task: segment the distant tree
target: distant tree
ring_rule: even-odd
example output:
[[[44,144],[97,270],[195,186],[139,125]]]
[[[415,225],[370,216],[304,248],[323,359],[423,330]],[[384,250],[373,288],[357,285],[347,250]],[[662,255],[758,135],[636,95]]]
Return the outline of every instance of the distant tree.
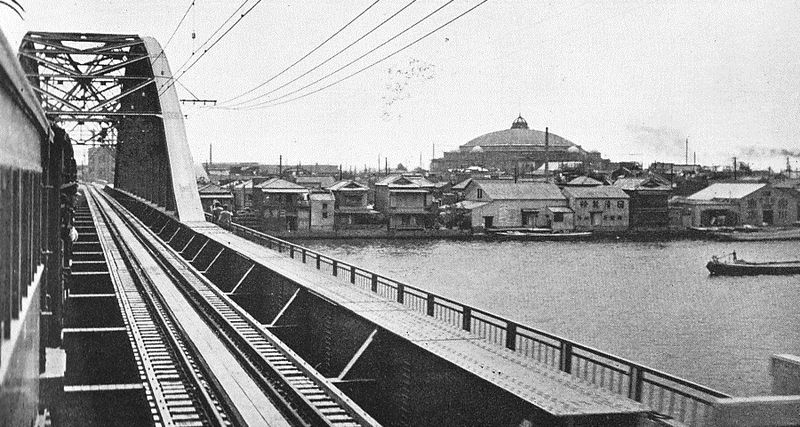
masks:
[[[396,170],[402,172],[407,172],[407,168],[401,163],[398,163],[397,167],[396,165]]]

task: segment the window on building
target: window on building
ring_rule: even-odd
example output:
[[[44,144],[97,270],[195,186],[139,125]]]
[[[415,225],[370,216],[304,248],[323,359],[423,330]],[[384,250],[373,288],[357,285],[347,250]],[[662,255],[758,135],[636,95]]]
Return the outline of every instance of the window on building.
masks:
[[[608,216],[607,215],[603,215],[603,220],[608,220]]]
[[[779,209],[786,209],[788,206],[788,200],[783,198],[782,198],[778,200],[777,205]]]
[[[478,199],[482,199],[483,197],[483,189],[479,188],[477,190],[477,197]]]
[[[322,210],[326,210],[328,209],[328,205],[327,203],[323,203],[322,206]]]
[[[756,209],[757,207],[757,203],[756,199],[750,199],[747,201],[747,205],[748,209]]]
[[[605,203],[605,208],[610,209],[611,207],[611,201],[609,200],[608,199]]]
[[[553,222],[563,222],[564,220],[564,213],[560,212],[555,212],[553,215]]]
[[[322,213],[322,218],[324,219],[328,218],[328,212],[327,210],[323,210]]]
[[[778,213],[778,219],[782,220],[786,220],[788,218],[788,214],[786,210],[779,210]]]
[[[592,207],[596,209],[600,207],[599,202],[598,200],[594,200],[593,202],[592,200]]]
[[[619,200],[617,203],[617,207],[620,209],[624,209],[625,205],[625,202],[623,200]]]
[[[581,208],[587,208],[588,206],[588,202],[585,200],[581,200],[579,204]]]
[[[620,221],[622,220],[622,215],[618,215],[617,218],[617,220],[621,220]]]

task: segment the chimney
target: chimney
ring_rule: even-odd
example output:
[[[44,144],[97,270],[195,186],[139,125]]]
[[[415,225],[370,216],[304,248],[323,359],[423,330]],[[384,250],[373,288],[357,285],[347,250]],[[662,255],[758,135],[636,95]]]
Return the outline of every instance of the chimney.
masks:
[[[282,155],[279,155],[279,174],[277,175],[281,176],[282,174]]]

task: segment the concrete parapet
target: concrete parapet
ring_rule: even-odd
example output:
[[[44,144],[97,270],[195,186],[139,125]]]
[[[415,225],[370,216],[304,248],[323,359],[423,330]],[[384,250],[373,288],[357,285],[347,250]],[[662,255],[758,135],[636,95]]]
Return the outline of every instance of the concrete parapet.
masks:
[[[710,419],[709,426],[795,426],[800,424],[800,396],[758,396],[756,397],[718,399],[712,406],[713,410]]]
[[[800,395],[800,356],[786,354],[772,355],[770,366],[770,373],[773,379],[772,384],[772,393],[776,395],[786,396],[787,395]]]

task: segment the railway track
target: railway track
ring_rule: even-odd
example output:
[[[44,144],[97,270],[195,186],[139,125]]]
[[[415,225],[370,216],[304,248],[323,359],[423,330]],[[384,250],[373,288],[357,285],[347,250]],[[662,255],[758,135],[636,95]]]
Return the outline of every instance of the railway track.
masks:
[[[97,234],[107,234],[114,243],[128,270],[136,279],[130,283],[121,285],[117,291],[132,342],[138,350],[138,357],[145,370],[152,396],[164,425],[246,425],[247,421],[204,360],[203,355],[188,337],[180,318],[167,303],[164,276],[188,302],[224,344],[226,348],[290,425],[309,425],[350,426],[379,425],[371,417],[267,330],[228,298],[178,254],[116,201],[96,188],[87,188],[85,193],[96,220],[101,219]]]

